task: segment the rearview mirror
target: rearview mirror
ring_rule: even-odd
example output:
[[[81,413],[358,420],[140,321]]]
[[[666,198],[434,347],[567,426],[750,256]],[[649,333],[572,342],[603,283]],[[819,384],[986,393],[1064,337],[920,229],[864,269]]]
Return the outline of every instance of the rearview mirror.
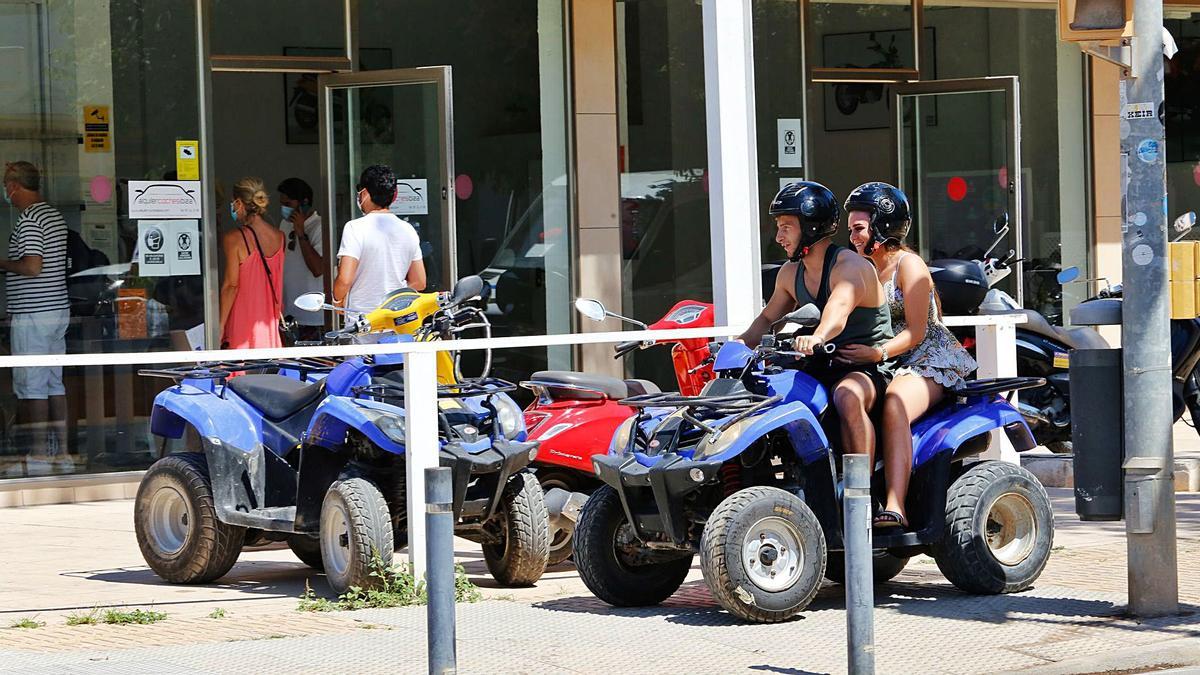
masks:
[[[451,305],[457,305],[482,295],[486,283],[477,275],[471,275],[461,279],[455,284],[449,301]]]
[[[1061,286],[1075,281],[1079,276],[1080,272],[1077,267],[1072,266],[1061,270],[1056,276],[1056,280]]]
[[[819,325],[821,318],[821,311],[813,304],[809,303],[784,316],[781,321],[787,323],[793,323],[805,328],[810,328]]]
[[[995,219],[993,226],[994,233],[998,235],[1007,231],[1009,227],[1009,216],[1007,212],[1004,212]]]
[[[325,307],[325,297],[323,293],[319,292],[312,292],[303,294],[297,297],[294,302],[295,306],[300,309],[307,312],[319,312]]]
[[[1195,226],[1197,219],[1197,215],[1194,211],[1190,211],[1179,216],[1173,223],[1173,228],[1177,234],[1183,235],[1190,231]]]
[[[596,300],[587,298],[578,298],[575,302],[575,308],[586,317],[594,321],[599,322],[604,321],[607,315],[607,311],[602,303]]]

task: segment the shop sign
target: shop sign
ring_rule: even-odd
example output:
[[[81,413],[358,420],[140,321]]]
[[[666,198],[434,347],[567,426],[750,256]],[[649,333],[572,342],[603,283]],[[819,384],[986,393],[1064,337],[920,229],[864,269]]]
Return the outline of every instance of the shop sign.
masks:
[[[111,138],[110,115],[109,106],[83,106],[84,151],[90,153],[111,152]]]
[[[803,166],[801,141],[803,130],[802,120],[797,118],[778,118],[777,123],[778,149],[778,168],[799,168]]]
[[[407,178],[397,180],[396,196],[389,208],[390,212],[397,216],[414,215],[427,215],[429,211],[427,189],[427,179]]]
[[[1123,105],[1121,117],[1126,120],[1150,119],[1155,117],[1155,113],[1153,104],[1148,102],[1142,103],[1131,103]]]
[[[176,140],[176,165],[177,179],[192,181],[200,179],[199,162],[199,143],[195,140]]]
[[[128,216],[132,219],[201,219],[201,183],[197,181],[131,181],[128,185]]]

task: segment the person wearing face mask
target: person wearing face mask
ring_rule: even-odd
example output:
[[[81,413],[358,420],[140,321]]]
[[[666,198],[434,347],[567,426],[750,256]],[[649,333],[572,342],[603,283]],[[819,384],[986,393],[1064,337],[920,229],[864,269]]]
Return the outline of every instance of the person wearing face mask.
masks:
[[[65,219],[57,209],[44,201],[40,193],[41,182],[39,170],[29,162],[20,161],[6,164],[3,175],[4,200],[20,213],[9,239],[8,255],[0,261],[0,269],[5,273],[7,308],[11,321],[11,350],[14,355],[65,354],[65,337],[69,322],[70,304],[66,282],[68,229]],[[13,392],[19,403],[18,411],[22,421],[32,426],[33,431],[26,463],[26,475],[50,472],[52,460],[64,472],[74,469],[68,454],[66,428],[66,401],[61,367],[29,367],[13,369]],[[45,425],[52,420],[51,433],[47,435]]]
[[[379,306],[389,293],[405,286],[421,291],[426,287],[426,274],[418,235],[410,224],[389,212],[389,206],[395,198],[397,181],[391,168],[383,165],[371,165],[363,171],[358,182],[356,199],[363,215],[347,223],[342,234],[338,255],[339,261],[337,277],[333,285],[333,304],[354,310],[369,311]]]
[[[265,218],[270,200],[260,179],[247,176],[233,185],[230,215],[238,227],[223,234],[222,245],[225,257],[225,270],[219,300],[222,347],[229,349],[282,347],[279,328],[282,306],[282,289],[285,235]]]
[[[296,339],[302,341],[315,341],[321,339],[324,317],[322,312],[306,312],[294,306],[295,299],[306,293],[323,291],[322,279],[325,267],[322,245],[322,219],[313,207],[313,191],[310,185],[300,178],[290,177],[280,183],[277,188],[280,201],[281,229],[287,233],[288,241],[286,248],[283,282],[283,313],[293,318],[296,325]]]

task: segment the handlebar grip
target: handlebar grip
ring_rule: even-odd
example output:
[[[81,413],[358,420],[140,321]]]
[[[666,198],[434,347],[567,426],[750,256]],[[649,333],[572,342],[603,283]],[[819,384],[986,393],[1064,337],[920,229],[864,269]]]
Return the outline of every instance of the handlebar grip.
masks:
[[[614,346],[614,360],[622,357],[626,354],[638,348],[642,342],[639,341],[625,341]]]

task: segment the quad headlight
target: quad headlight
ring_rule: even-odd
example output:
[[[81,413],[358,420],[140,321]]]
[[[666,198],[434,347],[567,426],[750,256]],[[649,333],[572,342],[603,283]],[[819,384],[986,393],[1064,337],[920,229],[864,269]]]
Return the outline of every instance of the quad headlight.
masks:
[[[609,448],[609,454],[618,454],[622,453],[628,448],[634,428],[636,417],[630,417],[621,423],[615,432]]]
[[[385,435],[388,439],[400,445],[405,445],[407,440],[406,435],[406,419],[402,416],[370,408],[362,408],[364,413]]]
[[[504,395],[496,395],[491,398],[491,402],[496,411],[496,423],[501,434],[509,440],[516,440],[525,429],[523,411],[512,399]]]

